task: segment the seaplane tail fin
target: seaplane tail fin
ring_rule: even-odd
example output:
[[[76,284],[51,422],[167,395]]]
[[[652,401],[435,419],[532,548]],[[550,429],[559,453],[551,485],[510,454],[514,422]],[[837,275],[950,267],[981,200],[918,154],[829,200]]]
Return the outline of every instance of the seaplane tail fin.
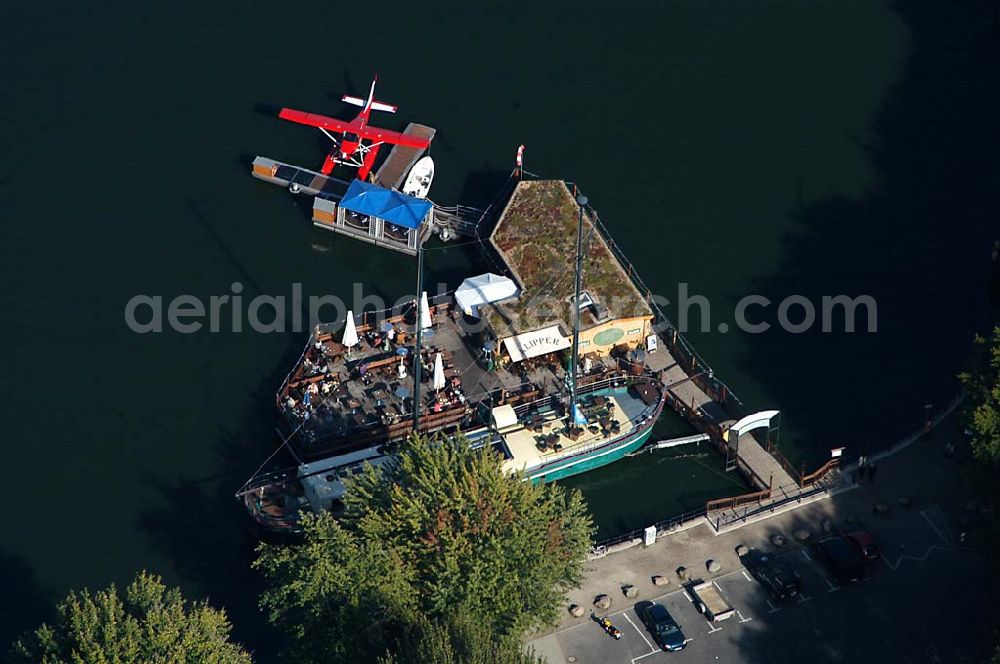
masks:
[[[366,103],[366,100],[361,98],[348,95],[343,95],[341,100],[346,103],[360,107],[364,107]]]

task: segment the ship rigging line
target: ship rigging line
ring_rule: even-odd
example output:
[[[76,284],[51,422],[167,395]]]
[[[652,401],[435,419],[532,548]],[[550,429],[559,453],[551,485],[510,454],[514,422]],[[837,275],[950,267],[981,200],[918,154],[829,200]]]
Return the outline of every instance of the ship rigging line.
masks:
[[[304,424],[304,422],[298,425],[288,436],[283,438],[282,444],[275,449],[256,470],[243,484],[236,494],[238,496],[242,495],[246,490],[248,485],[252,482],[254,478],[258,476],[261,471],[289,442],[292,438]]]

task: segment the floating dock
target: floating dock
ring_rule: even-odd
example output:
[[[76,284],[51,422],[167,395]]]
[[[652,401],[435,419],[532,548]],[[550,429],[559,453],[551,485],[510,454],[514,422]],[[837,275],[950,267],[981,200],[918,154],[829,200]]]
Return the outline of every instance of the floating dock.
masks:
[[[254,177],[289,189],[293,193],[301,193],[316,196],[330,200],[339,200],[346,191],[350,183],[346,181],[319,173],[311,170],[277,161],[269,158],[258,156],[253,160],[252,173]]]
[[[483,210],[465,206],[445,207],[434,205],[424,224],[414,233],[394,233],[377,219],[375,224],[345,216],[339,209],[339,204],[352,182],[258,155],[253,161],[252,174],[258,179],[286,188],[294,194],[303,194],[315,196],[312,219],[314,226],[346,235],[380,246],[415,255],[419,246],[435,232],[445,240],[457,237],[475,237]],[[423,150],[395,146],[386,161],[379,170],[376,178],[392,178],[401,182]],[[432,128],[412,123],[406,128],[409,133],[428,132],[431,137],[436,131]],[[398,189],[390,186],[383,180],[380,186]]]

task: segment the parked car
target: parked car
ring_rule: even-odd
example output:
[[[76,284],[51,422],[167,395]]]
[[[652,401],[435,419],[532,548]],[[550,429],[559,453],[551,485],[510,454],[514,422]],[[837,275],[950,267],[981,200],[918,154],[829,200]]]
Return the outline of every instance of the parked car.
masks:
[[[880,557],[880,551],[871,534],[866,531],[857,531],[849,532],[842,534],[846,539],[857,548],[866,562],[875,560]]]
[[[801,578],[781,557],[751,548],[748,552],[741,557],[741,561],[750,574],[763,586],[773,600],[779,601],[797,596],[801,591]]]
[[[685,637],[679,626],[669,613],[665,607],[660,604],[649,602],[644,602],[635,608],[638,615],[653,637],[656,643],[665,651],[681,651],[687,643]]]
[[[864,559],[859,549],[844,536],[832,536],[814,543],[811,548],[816,558],[824,564],[832,575],[839,583],[843,584],[859,580],[864,576]]]

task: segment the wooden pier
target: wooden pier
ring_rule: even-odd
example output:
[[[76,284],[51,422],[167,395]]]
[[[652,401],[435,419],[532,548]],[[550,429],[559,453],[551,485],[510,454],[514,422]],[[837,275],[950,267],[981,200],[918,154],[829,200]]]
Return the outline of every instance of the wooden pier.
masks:
[[[400,190],[409,171],[415,163],[423,154],[426,150],[398,145],[394,145],[391,151],[374,176],[374,182],[384,187]],[[432,141],[436,133],[436,129],[422,124],[414,123],[409,123],[402,134],[414,136]]]
[[[652,293],[610,235],[594,209],[588,206],[587,212],[617,260],[640,293],[644,293],[655,315],[657,334],[656,350],[646,354],[645,368],[657,375],[665,387],[669,405],[698,431],[707,435],[723,456],[726,470],[741,472],[754,492],[707,503],[705,510],[710,513],[716,510],[732,510],[734,506],[755,503],[759,506],[780,496],[785,498],[812,490],[820,484],[835,481],[830,475],[837,469],[838,459],[832,459],[812,473],[806,473],[804,468],[796,470],[779,451],[771,438],[769,424],[762,443],[754,434],[761,432],[761,420],[750,417],[738,421],[735,413],[741,410],[740,401],[684,339],[652,298]],[[740,430],[732,428],[748,419],[756,421],[751,427]],[[579,193],[575,184],[571,184],[573,195]],[[765,411],[762,415],[778,411]]]
[[[730,442],[724,439],[724,433],[737,421],[727,410],[724,403],[710,393],[715,391],[701,379],[708,376],[709,371],[699,369],[695,363],[688,364],[688,370],[683,367],[683,353],[678,350],[675,334],[671,334],[666,341],[661,341],[660,348],[647,356],[646,367],[658,374],[666,388],[674,410],[683,416],[700,431],[709,435],[726,459],[727,470],[739,470],[756,490],[795,484],[793,477],[777,458],[761,445],[751,432],[740,435],[738,440]]]

